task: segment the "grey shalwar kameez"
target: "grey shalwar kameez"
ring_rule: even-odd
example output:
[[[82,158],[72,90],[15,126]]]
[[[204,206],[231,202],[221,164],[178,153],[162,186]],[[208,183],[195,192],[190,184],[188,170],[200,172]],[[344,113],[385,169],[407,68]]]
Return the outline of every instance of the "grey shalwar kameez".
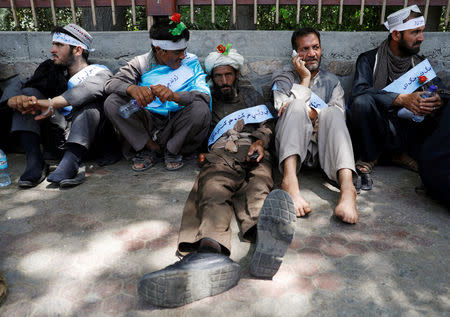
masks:
[[[330,179],[337,182],[337,172],[341,169],[349,169],[355,172],[355,165],[352,145],[349,133],[346,126],[344,112],[344,92],[337,77],[328,71],[320,70],[311,80],[309,88],[300,85],[300,78],[293,68],[289,67],[283,70],[280,74],[276,74],[273,79],[275,108],[279,110],[284,103],[289,103],[287,108],[277,122],[276,129],[275,144],[279,160],[279,169],[283,174],[283,161],[291,155],[298,155],[301,163],[313,166],[317,165],[317,157],[321,167]],[[307,113],[310,103],[311,90],[320,97],[329,107],[317,111],[319,117],[312,123]],[[297,169],[300,170],[301,164],[298,164]]]

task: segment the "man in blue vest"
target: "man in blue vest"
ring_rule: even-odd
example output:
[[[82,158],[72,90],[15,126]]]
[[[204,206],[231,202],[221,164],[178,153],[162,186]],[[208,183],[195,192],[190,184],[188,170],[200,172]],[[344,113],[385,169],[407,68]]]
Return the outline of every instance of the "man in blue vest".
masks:
[[[7,88],[0,102],[7,101],[8,106],[14,110],[11,130],[19,135],[26,157],[26,168],[18,183],[19,187],[24,188],[34,187],[43,181],[48,173],[48,166],[45,162],[40,146],[42,142],[51,151],[62,151],[64,154],[57,168],[47,177],[48,181],[63,187],[67,187],[77,185],[83,182],[85,173],[80,168],[80,163],[85,157],[97,134],[98,128],[103,123],[103,101],[105,97],[103,86],[112,74],[104,65],[88,64],[89,52],[93,50],[92,45],[93,37],[83,29],[76,24],[71,24],[56,28],[52,33],[52,45],[50,51],[53,58],[40,64],[31,78],[23,84],[19,82]]]
[[[206,77],[196,56],[186,52],[189,36],[189,31],[181,20],[179,14],[175,14],[170,18],[161,18],[150,28],[151,49],[149,53],[135,57],[127,65],[122,67],[106,84],[105,89],[109,96],[105,102],[105,112],[118,130],[135,152],[132,165],[133,171],[143,171],[153,166],[159,161],[159,157],[164,153],[164,165],[167,170],[177,170],[183,166],[183,155],[195,151],[202,143],[206,139],[211,121],[210,104],[210,91],[205,79]],[[131,101],[138,105],[141,109],[130,116],[123,116],[120,108]]]

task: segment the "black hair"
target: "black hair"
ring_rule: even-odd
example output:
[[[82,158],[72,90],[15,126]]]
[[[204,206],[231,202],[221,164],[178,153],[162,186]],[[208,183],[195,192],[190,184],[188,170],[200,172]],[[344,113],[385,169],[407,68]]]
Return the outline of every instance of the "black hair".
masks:
[[[76,36],[63,28],[64,27],[58,26],[53,29],[51,33],[52,35],[55,33],[62,33],[70,36],[82,42],[81,39]],[[88,62],[89,52],[89,50],[85,49],[83,49],[82,54],[82,58],[87,62]],[[69,45],[71,49],[71,53],[74,48],[77,46]]]
[[[297,41],[296,43],[297,38],[313,33],[314,34],[318,37],[319,43],[321,45],[320,34],[315,28],[311,27],[304,27],[299,29],[298,29],[293,32],[291,39],[292,48],[293,50],[297,50]]]
[[[170,33],[170,29],[171,30],[177,27],[177,24],[169,19],[168,17],[161,17],[156,19],[155,24],[150,28],[149,35],[151,39],[160,40],[169,40],[173,42],[177,42],[183,39],[188,41],[190,37],[189,29],[185,28],[180,35],[174,35]],[[154,53],[154,47],[152,44],[152,50]]]

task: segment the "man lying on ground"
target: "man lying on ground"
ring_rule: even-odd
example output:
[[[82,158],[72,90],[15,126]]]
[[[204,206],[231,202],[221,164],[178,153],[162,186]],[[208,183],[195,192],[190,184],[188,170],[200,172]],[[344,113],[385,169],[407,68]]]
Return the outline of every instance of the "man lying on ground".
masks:
[[[296,219],[292,200],[286,192],[279,190],[270,192],[273,186],[271,162],[272,158],[268,150],[272,137],[272,117],[263,99],[251,85],[238,80],[239,72],[245,59],[235,50],[220,45],[217,52],[210,53],[205,61],[206,69],[213,82],[213,101],[212,108],[214,128],[207,145],[212,149],[208,154],[184,208],[178,242],[178,252],[185,256],[182,260],[164,269],[145,275],[139,283],[138,290],[143,297],[154,305],[168,307],[180,306],[196,300],[223,292],[233,287],[238,283],[241,273],[240,266],[229,258],[231,251],[231,234],[230,223],[234,213],[242,229],[242,236],[245,241],[254,242],[257,236],[257,246],[250,265],[250,273],[257,277],[272,278],[279,268],[283,257],[293,237],[294,230],[293,223]]]

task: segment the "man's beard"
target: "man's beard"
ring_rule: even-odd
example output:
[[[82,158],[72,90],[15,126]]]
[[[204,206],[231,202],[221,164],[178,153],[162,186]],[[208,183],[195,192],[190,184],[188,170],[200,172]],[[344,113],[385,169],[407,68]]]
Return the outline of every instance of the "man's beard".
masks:
[[[217,96],[221,99],[227,101],[232,100],[237,94],[236,82],[232,85],[228,85],[216,86],[218,85],[214,84],[214,91]],[[223,88],[231,88],[227,91],[229,92],[223,93],[222,90]]]
[[[307,62],[313,60],[317,61],[317,64],[313,65],[311,65],[305,64],[305,66],[311,73],[311,71],[315,71],[319,69],[321,61],[320,57],[319,59],[315,58],[313,59],[309,59],[304,62]]]
[[[419,41],[415,41],[417,42],[413,43],[413,46],[418,44],[420,45],[416,47],[418,48],[410,47],[408,47],[405,42],[403,38],[404,37],[402,37],[398,44],[399,50],[404,54],[402,55],[409,56],[416,55],[420,50],[420,46],[421,42]]]
[[[70,50],[69,56],[63,59],[59,58],[58,64],[54,62],[55,66],[62,67],[69,67],[74,64],[75,60],[75,58],[72,52]]]

